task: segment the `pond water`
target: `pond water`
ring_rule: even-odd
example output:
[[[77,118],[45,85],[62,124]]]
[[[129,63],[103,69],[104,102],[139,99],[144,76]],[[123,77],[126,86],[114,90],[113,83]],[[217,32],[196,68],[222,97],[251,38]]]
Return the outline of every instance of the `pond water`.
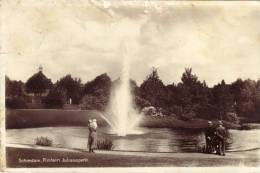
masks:
[[[109,130],[103,126],[98,129],[98,139],[108,139],[113,141],[113,150],[141,151],[158,152],[197,152],[199,147],[205,145],[204,133],[200,130],[176,130],[165,128],[140,128],[139,131],[143,133],[136,135],[130,135],[125,137],[121,137],[105,133]],[[37,128],[15,129],[7,130],[7,143],[14,144],[35,144],[36,137],[42,136],[47,137],[53,141],[53,146],[58,147],[81,149],[87,149],[87,143],[88,131],[87,127],[76,127],[73,126],[69,127],[51,127]],[[260,147],[260,125],[254,124],[255,129],[247,130],[229,130],[230,137],[228,138],[227,151],[239,151],[255,149]]]

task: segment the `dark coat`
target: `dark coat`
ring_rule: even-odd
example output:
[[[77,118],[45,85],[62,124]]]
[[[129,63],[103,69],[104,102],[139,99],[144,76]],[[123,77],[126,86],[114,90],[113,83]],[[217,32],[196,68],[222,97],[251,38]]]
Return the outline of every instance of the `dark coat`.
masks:
[[[219,138],[217,139],[224,140],[226,137],[226,129],[222,126],[220,126],[216,128],[216,136]]]
[[[208,137],[213,138],[215,134],[215,128],[213,127],[207,127],[205,130],[205,136],[207,140]]]

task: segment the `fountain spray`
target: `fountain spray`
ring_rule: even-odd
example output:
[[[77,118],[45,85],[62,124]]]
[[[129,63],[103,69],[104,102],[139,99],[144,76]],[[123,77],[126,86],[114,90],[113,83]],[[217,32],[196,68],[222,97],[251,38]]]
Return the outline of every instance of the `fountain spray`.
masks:
[[[123,43],[120,48],[123,57],[122,58],[123,62],[122,63],[122,70],[120,80],[116,86],[112,89],[109,107],[108,116],[106,118],[112,129],[113,133],[117,134],[119,136],[125,136],[125,135],[138,133],[137,129],[136,129],[140,121],[141,117],[141,115],[137,113],[133,106],[131,91],[130,84],[130,59],[128,55],[127,54],[127,48]]]

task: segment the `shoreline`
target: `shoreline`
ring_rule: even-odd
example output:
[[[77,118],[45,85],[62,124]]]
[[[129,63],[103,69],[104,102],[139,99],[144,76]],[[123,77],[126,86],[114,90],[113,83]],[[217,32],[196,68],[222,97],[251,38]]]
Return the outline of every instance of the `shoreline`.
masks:
[[[159,167],[168,167],[174,166],[178,167],[183,166],[207,166],[209,167],[213,165],[216,166],[260,166],[260,148],[252,151],[234,152],[227,152],[225,157],[214,154],[194,153],[162,153],[140,152],[116,151],[97,150],[96,153],[88,153],[87,151],[74,149],[47,147],[37,146],[39,147],[34,147],[26,145],[10,145],[6,147],[7,163],[8,168],[29,167],[33,168],[34,167]]]

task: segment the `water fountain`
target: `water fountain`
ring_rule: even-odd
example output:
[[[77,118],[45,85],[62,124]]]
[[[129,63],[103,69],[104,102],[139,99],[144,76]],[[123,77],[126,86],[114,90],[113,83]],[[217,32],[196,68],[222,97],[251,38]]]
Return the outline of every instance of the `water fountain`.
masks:
[[[130,60],[128,55],[127,57],[127,50],[125,46],[126,45],[121,45],[120,49],[122,53],[122,61],[123,59],[122,66],[122,70],[119,82],[114,86],[111,92],[110,101],[109,107],[107,111],[107,115],[103,118],[108,122],[112,129],[112,133],[114,133],[118,135],[119,136],[125,136],[129,134],[137,134],[141,132],[137,130],[137,128],[141,118],[141,116],[133,107],[132,97],[131,93],[130,84],[130,77],[129,73],[130,69]]]

